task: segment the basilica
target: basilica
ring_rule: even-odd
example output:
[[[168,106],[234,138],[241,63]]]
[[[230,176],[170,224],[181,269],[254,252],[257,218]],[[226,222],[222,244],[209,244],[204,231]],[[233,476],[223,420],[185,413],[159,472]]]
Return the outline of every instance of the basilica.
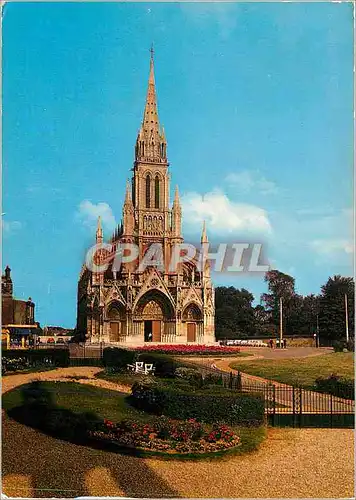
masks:
[[[138,256],[136,261],[123,264],[118,271],[113,267],[111,260],[104,270],[91,270],[84,264],[79,277],[77,305],[77,331],[90,343],[104,342],[114,344],[142,345],[147,342],[162,343],[192,343],[209,344],[215,342],[214,329],[214,291],[211,280],[209,262],[200,266],[193,260],[180,263],[173,271],[167,267],[147,266],[143,271],[138,264],[152,243],[160,243],[165,258],[164,262],[168,261],[175,245],[183,243],[181,227],[182,211],[177,187],[172,205],[170,205],[170,174],[168,170],[167,143],[164,131],[159,122],[157,107],[153,54],[152,50],[146,100],[142,123],[136,140],[132,180],[127,183],[122,220],[112,236],[105,240],[100,217],[98,221],[95,244],[99,245],[108,242],[113,255],[120,244],[127,243],[135,244],[138,249]],[[208,240],[204,223],[200,242],[207,244]]]

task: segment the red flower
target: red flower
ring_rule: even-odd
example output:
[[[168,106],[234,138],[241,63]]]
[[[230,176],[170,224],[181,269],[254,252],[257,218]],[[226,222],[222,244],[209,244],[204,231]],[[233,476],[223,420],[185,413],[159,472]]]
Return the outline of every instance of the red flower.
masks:
[[[213,353],[211,354],[218,353],[216,354],[223,353],[232,354],[240,352],[240,348],[236,347],[216,346],[199,345],[195,344],[191,345],[182,344],[184,345],[176,344],[171,345],[163,345],[165,346],[157,345],[146,345],[142,350],[142,347],[137,350],[152,351],[166,353],[184,353]]]

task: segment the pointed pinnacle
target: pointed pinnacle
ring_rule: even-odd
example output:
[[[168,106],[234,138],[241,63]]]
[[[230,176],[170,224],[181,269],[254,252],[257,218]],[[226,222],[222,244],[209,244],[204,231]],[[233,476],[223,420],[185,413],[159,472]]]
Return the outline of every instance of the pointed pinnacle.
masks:
[[[125,203],[125,204],[130,203],[128,204],[132,204],[131,186],[131,183],[129,179],[128,178],[126,185]]]
[[[98,219],[97,223],[96,236],[96,240],[100,242],[102,242],[103,237],[103,233],[101,221],[101,216],[99,216]]]
[[[175,188],[174,204],[176,205],[180,205],[179,193],[178,186],[177,184]]]
[[[203,224],[201,239],[201,243],[208,243],[208,240],[206,230],[206,224],[204,219]]]

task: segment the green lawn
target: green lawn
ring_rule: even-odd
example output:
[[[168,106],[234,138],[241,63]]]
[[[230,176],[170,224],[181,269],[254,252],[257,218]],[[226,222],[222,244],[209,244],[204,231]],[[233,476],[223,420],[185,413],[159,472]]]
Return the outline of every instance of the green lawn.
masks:
[[[271,360],[264,359],[241,363],[237,361],[230,364],[231,368],[250,374],[292,385],[299,385],[308,388],[313,387],[315,380],[319,377],[327,377],[333,373],[350,379],[354,379],[354,353],[349,352],[347,353],[333,353],[317,356],[302,358]]]
[[[118,392],[82,384],[71,382],[42,382],[41,386],[51,392],[57,405],[63,408],[69,409],[75,412],[94,412],[99,416],[115,421],[119,421],[127,418],[131,418],[148,420],[153,417],[132,407],[126,402],[126,396]],[[6,410],[21,404],[21,386],[3,395],[2,406]]]
[[[95,377],[109,381],[114,383],[126,385],[131,387],[135,381],[141,381],[146,380],[147,376],[140,374],[134,374],[131,372],[111,373],[104,370],[98,373],[97,373]]]
[[[155,417],[143,411],[139,411],[130,406],[126,401],[126,396],[118,392],[77,383],[71,382],[41,382],[41,386],[53,394],[54,401],[58,407],[69,409],[77,413],[94,412],[99,416],[117,422],[126,419],[134,419],[144,421],[149,421]],[[263,426],[258,428],[236,427],[234,429],[241,438],[241,446],[234,450],[234,454],[242,454],[255,451],[266,437],[266,430]],[[2,404],[3,410],[8,411],[22,404],[21,389],[25,386],[20,386],[8,392],[3,395]]]

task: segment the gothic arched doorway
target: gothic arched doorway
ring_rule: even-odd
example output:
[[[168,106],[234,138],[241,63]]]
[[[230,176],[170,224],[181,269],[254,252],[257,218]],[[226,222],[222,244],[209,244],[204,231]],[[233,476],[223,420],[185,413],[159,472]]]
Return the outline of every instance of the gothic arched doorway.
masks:
[[[175,331],[175,317],[173,307],[168,297],[158,290],[153,290],[148,292],[140,298],[134,310],[134,315],[133,319],[134,323],[134,328],[141,330],[145,342],[160,342],[167,339],[166,338],[170,332]]]
[[[203,319],[201,311],[197,304],[192,303],[185,307],[182,316],[182,321],[186,326],[186,334],[187,342],[195,342],[200,339],[203,335]]]
[[[125,319],[125,311],[123,305],[119,303],[115,302],[110,304],[107,310],[106,318],[109,324],[109,334],[110,342],[118,342],[122,341],[125,336],[125,328],[126,324]]]

